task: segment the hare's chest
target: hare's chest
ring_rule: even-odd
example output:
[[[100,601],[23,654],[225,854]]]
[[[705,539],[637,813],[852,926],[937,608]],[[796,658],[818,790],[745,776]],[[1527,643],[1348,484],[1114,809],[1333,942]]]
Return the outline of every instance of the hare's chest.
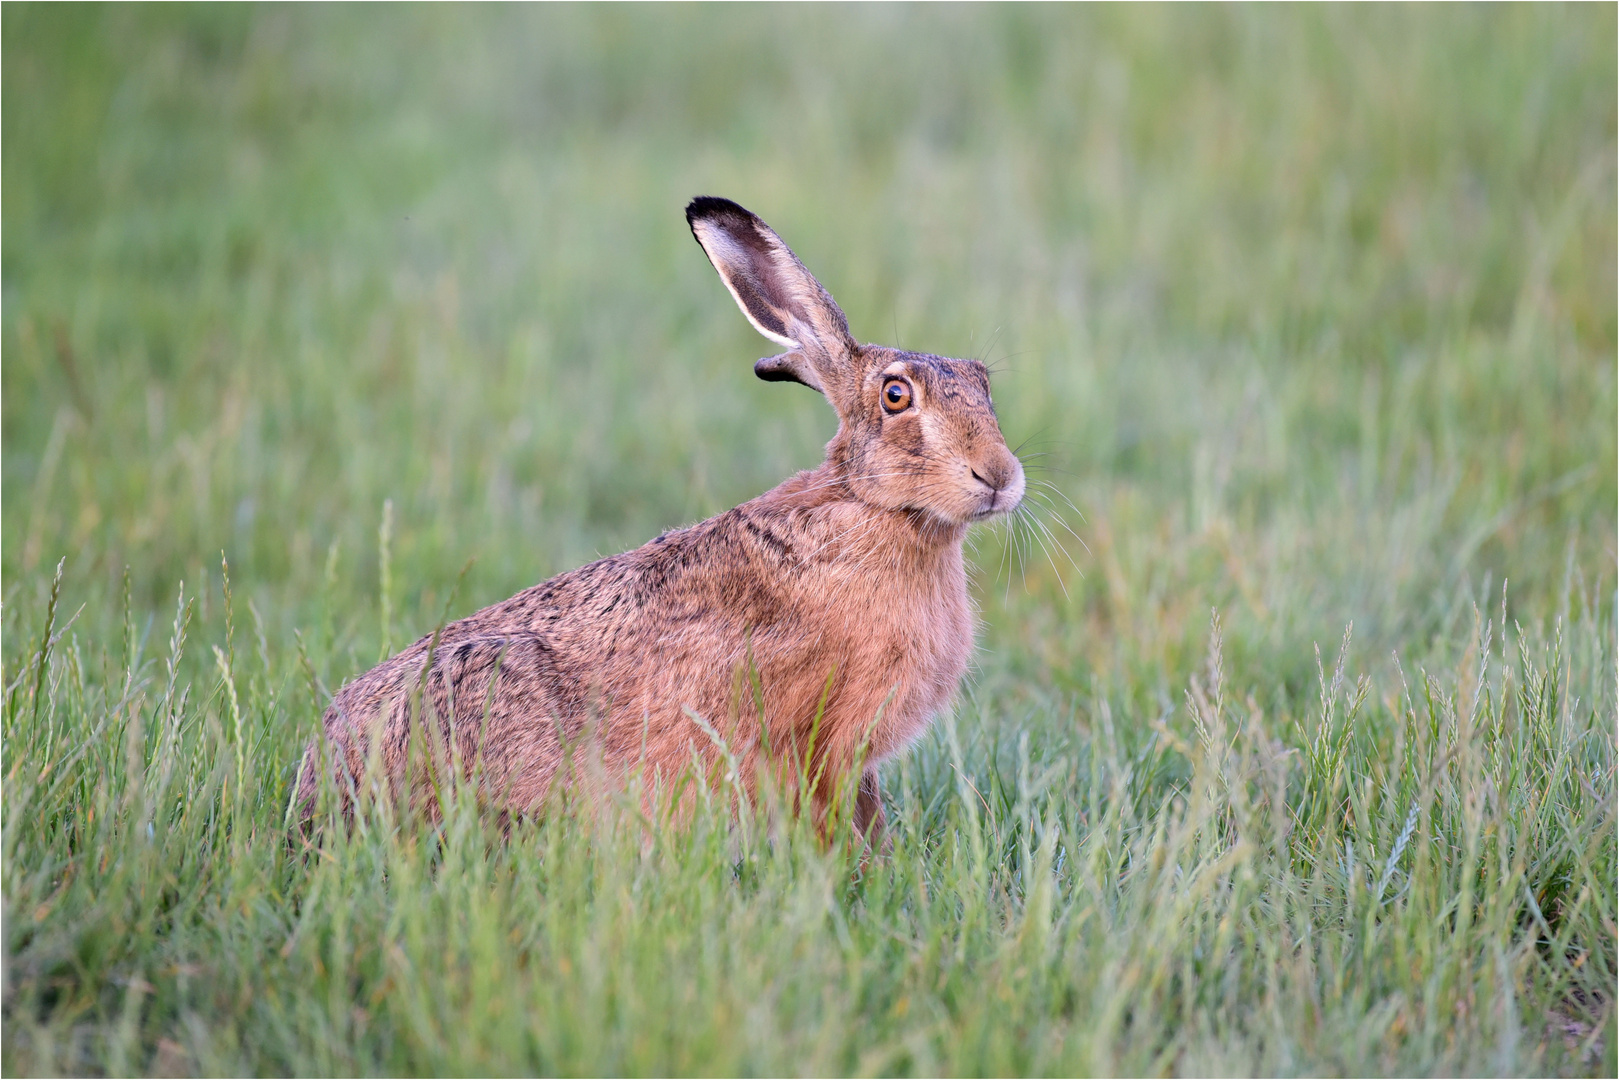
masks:
[[[959,564],[955,569],[947,566],[922,587],[884,589],[872,598],[871,609],[851,626],[851,649],[860,659],[855,666],[874,693],[880,690],[882,718],[873,732],[873,748],[879,760],[903,748],[923,731],[931,719],[948,703],[968,669],[974,645],[975,620]]]

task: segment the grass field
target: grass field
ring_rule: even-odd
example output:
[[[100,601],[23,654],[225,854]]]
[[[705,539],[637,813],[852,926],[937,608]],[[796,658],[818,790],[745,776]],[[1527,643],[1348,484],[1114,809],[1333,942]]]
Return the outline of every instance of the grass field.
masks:
[[[3,31],[3,1071],[19,1073],[1469,1073],[1616,1074],[1616,8],[59,7],[6,3]],[[981,528],[972,539],[982,654],[956,709],[885,775],[894,854],[864,870],[763,806],[732,820],[723,791],[684,829],[558,807],[507,837],[460,800],[436,830],[378,807],[310,854],[289,846],[284,817],[298,755],[332,689],[416,636],[555,573],[729,507],[818,462],[834,418],[815,394],[751,377],[765,352],[689,236],[680,209],[696,193],[730,195],[770,220],[843,305],[859,338],[992,361],[1004,431],[1030,464],[1045,532]]]

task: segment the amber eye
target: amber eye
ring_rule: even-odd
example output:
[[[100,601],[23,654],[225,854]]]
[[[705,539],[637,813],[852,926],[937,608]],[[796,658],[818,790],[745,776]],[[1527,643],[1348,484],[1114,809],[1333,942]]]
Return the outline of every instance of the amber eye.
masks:
[[[882,389],[881,397],[885,410],[890,413],[898,413],[909,407],[912,400],[912,391],[910,386],[904,379],[893,378],[886,381]]]

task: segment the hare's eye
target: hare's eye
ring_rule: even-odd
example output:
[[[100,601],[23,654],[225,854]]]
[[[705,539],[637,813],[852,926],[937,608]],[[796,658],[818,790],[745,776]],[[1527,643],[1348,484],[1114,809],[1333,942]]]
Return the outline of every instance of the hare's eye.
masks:
[[[898,378],[893,378],[886,381],[883,387],[881,395],[884,408],[888,413],[898,413],[909,407],[912,401],[912,391],[910,386],[905,380]]]

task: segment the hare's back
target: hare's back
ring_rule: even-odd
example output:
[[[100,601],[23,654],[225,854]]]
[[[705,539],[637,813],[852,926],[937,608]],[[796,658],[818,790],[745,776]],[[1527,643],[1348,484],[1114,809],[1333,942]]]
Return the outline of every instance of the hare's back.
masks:
[[[586,707],[579,689],[559,670],[553,648],[540,633],[516,631],[451,637],[433,648],[427,638],[339,691],[324,719],[327,736],[356,776],[363,769],[372,737],[380,735],[382,765],[396,777],[408,772],[414,756],[425,766],[428,754],[445,758],[464,775],[479,769],[486,791],[499,792],[501,803],[518,810],[542,799],[563,759],[565,748],[581,735]]]

